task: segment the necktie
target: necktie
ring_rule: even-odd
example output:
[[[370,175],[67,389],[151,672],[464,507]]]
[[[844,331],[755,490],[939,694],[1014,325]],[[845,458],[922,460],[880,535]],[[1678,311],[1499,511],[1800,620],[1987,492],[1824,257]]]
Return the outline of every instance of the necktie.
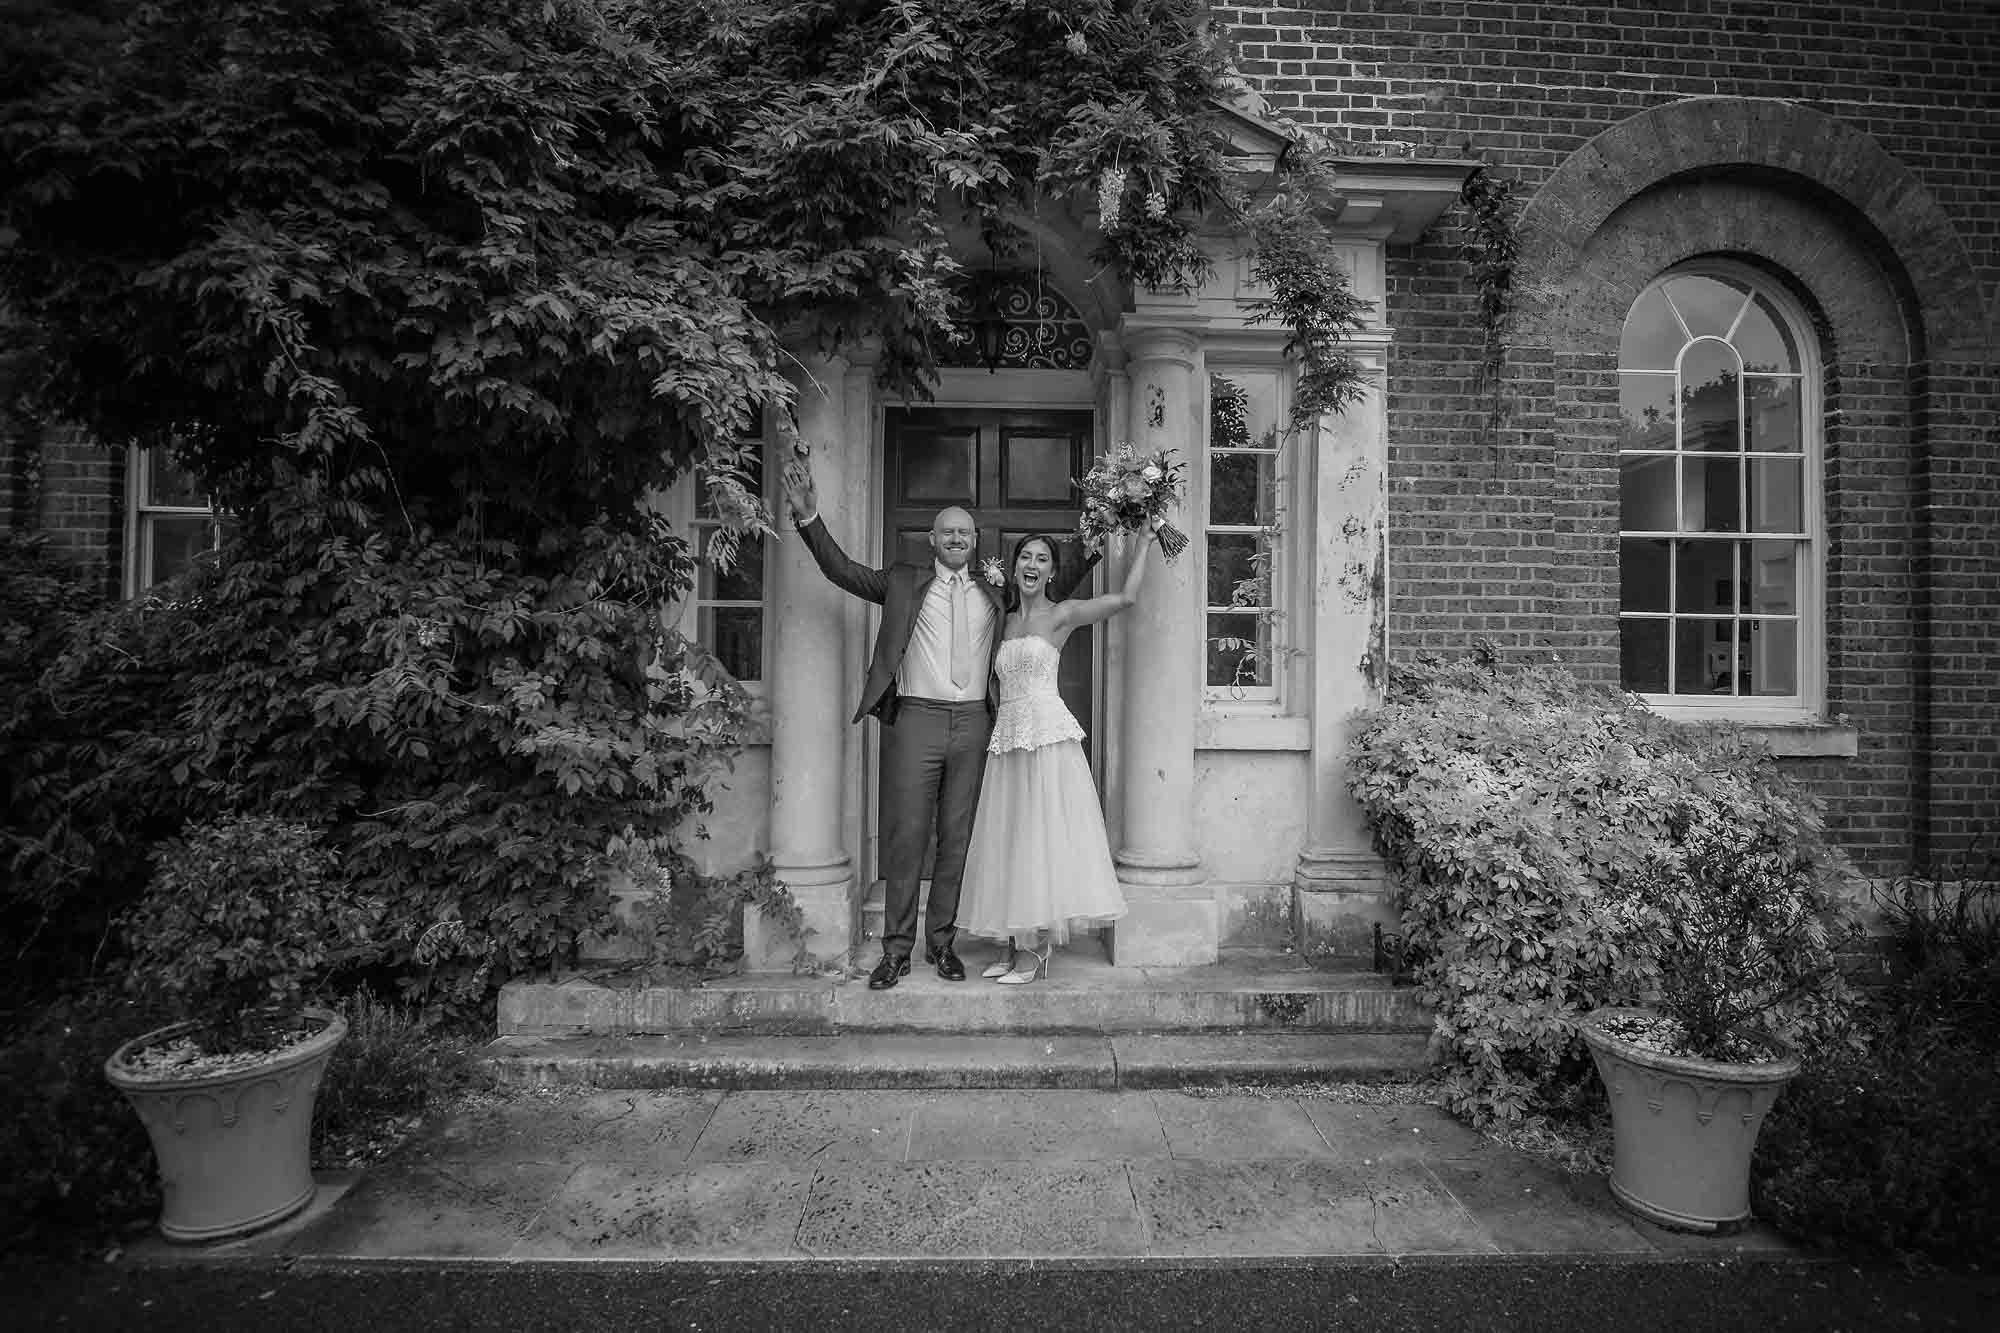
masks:
[[[954,575],[950,581],[952,631],[951,636],[951,678],[955,687],[962,689],[966,687],[970,678],[971,641],[965,585],[967,580],[961,575]]]

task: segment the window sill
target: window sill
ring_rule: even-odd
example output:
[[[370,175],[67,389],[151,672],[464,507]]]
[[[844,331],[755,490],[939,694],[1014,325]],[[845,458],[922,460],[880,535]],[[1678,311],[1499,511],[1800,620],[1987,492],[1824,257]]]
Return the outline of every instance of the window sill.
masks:
[[[1671,721],[1688,723],[1726,722],[1735,725],[1748,735],[1762,742],[1774,757],[1789,758],[1825,757],[1852,758],[1858,753],[1858,729],[1846,723],[1816,718],[1763,718],[1732,716],[1719,712],[1658,710]]]
[[[1279,751],[1305,751],[1311,748],[1310,720],[1304,717],[1267,712],[1228,712],[1205,710],[1197,717],[1195,743],[1198,750]]]

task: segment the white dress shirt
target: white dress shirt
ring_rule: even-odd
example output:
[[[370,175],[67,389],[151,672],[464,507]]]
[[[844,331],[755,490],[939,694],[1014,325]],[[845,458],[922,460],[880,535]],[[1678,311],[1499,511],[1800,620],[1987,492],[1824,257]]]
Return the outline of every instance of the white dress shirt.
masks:
[[[970,566],[954,575],[939,562],[934,562],[935,576],[927,590],[897,676],[898,691],[903,697],[958,702],[985,699],[997,618],[992,602],[974,582]],[[963,580],[972,660],[963,687],[953,684],[951,668],[951,599],[953,578]]]

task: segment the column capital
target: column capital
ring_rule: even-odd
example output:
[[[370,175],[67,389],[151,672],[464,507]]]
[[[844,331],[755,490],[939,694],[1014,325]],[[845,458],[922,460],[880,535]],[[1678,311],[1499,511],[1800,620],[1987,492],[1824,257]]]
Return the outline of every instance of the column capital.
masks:
[[[1167,361],[1192,371],[1196,366],[1205,320],[1178,319],[1170,322],[1128,314],[1121,320],[1118,332],[1123,347],[1131,363]]]

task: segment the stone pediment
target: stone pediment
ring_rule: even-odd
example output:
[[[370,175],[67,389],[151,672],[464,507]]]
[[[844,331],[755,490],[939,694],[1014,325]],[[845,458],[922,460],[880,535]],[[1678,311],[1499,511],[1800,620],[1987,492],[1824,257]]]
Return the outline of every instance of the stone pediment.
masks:
[[[1337,229],[1399,245],[1415,242],[1457,198],[1464,182],[1481,163],[1469,159],[1422,157],[1413,145],[1397,145],[1398,152],[1378,152],[1375,145],[1343,145],[1310,128],[1282,123],[1262,114],[1261,100],[1247,90],[1236,102],[1216,101],[1215,108],[1228,143],[1227,160],[1257,191],[1275,184],[1284,153],[1302,139],[1317,136],[1335,171],[1335,187],[1339,197],[1329,223]]]

